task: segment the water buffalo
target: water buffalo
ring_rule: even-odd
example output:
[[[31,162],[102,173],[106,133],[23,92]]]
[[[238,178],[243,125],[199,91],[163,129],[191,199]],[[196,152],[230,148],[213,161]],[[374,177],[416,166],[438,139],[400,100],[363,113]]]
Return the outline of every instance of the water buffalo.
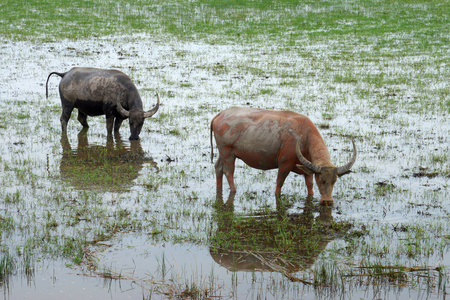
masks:
[[[86,68],[76,67],[65,73],[52,72],[48,76],[46,84],[46,96],[48,99],[48,82],[50,77],[54,74],[62,77],[59,87],[59,91],[62,105],[62,112],[60,120],[63,134],[67,129],[67,124],[73,109],[78,108],[78,121],[85,127],[89,127],[86,118],[90,116],[106,115],[107,133],[111,136],[114,123],[114,131],[118,132],[122,123],[125,119],[129,118],[130,130],[131,134],[129,140],[138,140],[145,118],[151,117],[158,111],[160,103],[158,94],[156,107],[146,112],[143,109],[142,101],[136,87],[128,76],[121,71],[91,68]]]
[[[291,172],[304,175],[309,196],[313,196],[313,175],[314,175],[321,195],[320,204],[333,204],[332,190],[338,176],[349,173],[351,168],[355,161],[357,153],[355,144],[352,139],[353,147],[353,156],[348,163],[340,167],[336,167],[330,160],[330,154],[317,128],[307,116],[289,111],[278,111],[253,108],[231,107],[219,113],[212,119],[210,131],[211,153],[211,161],[213,157],[212,133],[214,135],[219,152],[219,157],[215,165],[217,188],[218,192],[222,190],[223,173],[225,173],[231,192],[236,192],[233,176],[235,167],[235,159],[239,158],[251,167],[258,169],[265,170],[278,168],[275,195],[278,202],[280,198],[281,188],[287,176]]]

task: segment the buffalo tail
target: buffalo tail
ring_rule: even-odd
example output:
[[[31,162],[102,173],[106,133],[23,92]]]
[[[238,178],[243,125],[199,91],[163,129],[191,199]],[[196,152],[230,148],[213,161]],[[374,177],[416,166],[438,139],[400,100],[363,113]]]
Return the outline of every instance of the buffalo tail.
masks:
[[[52,72],[48,75],[48,77],[46,83],[46,99],[48,99],[48,82],[50,77],[54,74],[55,74],[61,77],[64,77],[66,73]]]
[[[213,123],[216,117],[216,116],[211,120],[210,127],[210,139],[211,155],[211,163],[213,163],[213,159],[214,155],[213,150]]]
[[[210,132],[210,138],[211,154],[211,163],[213,163],[213,147],[212,136],[213,128],[212,130],[212,125],[211,123]]]

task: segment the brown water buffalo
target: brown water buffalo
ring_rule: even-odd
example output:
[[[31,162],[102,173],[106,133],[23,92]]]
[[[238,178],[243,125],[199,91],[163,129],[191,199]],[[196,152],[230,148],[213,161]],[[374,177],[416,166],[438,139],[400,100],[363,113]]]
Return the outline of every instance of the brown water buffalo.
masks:
[[[65,73],[52,72],[48,76],[46,84],[46,96],[48,99],[48,82],[50,77],[54,74],[62,77],[59,87],[59,91],[62,105],[62,113],[60,118],[63,134],[67,129],[67,123],[74,108],[78,108],[78,121],[85,127],[89,127],[87,120],[87,116],[91,116],[106,115],[107,131],[109,136],[112,132],[114,123],[114,131],[118,132],[122,123],[125,119],[129,118],[130,130],[131,134],[129,140],[138,140],[145,118],[151,117],[158,111],[160,103],[158,94],[156,107],[148,111],[144,111],[141,98],[134,84],[128,76],[121,71],[91,68],[84,68],[76,67]]]
[[[221,112],[211,120],[211,160],[213,157],[212,132],[214,135],[219,152],[219,157],[215,165],[217,189],[221,191],[224,172],[232,193],[236,191],[233,177],[235,166],[235,159],[239,158],[252,168],[266,170],[278,168],[275,195],[277,200],[280,200],[281,188],[287,176],[291,172],[304,175],[309,196],[313,196],[313,175],[314,175],[321,195],[320,204],[333,204],[332,191],[337,177],[348,173],[355,161],[357,153],[355,144],[352,139],[353,147],[353,156],[348,163],[340,167],[336,167],[330,160],[330,154],[318,130],[309,118],[304,115],[289,111],[278,111],[253,108],[231,107]]]

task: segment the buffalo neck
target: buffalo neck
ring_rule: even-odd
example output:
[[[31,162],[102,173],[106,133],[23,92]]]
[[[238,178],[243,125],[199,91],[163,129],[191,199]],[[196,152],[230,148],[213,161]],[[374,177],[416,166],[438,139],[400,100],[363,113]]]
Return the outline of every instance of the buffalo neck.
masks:
[[[128,110],[143,110],[143,108],[142,101],[138,92],[136,91],[129,93],[128,98]]]

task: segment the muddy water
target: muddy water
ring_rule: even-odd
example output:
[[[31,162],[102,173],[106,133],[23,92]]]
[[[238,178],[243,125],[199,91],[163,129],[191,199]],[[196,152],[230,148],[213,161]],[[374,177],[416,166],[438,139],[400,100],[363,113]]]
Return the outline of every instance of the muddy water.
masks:
[[[212,45],[141,36],[133,36],[35,45],[24,42],[3,41],[0,50],[0,112],[1,201],[2,235],[2,254],[14,257],[18,266],[2,286],[4,297],[10,299],[85,299],[94,298],[133,299],[145,297],[165,298],[172,293],[194,285],[224,298],[308,299],[342,296],[342,290],[321,289],[289,280],[286,276],[261,262],[277,258],[215,248],[210,238],[218,235],[223,227],[216,218],[214,169],[210,161],[209,122],[217,112],[232,105],[289,109],[307,114],[319,126],[336,164],[346,163],[351,154],[350,135],[356,138],[359,155],[352,174],[340,178],[334,189],[335,204],[330,216],[336,223],[349,221],[374,233],[365,236],[368,251],[358,251],[347,265],[357,265],[362,261],[411,266],[450,266],[448,243],[441,236],[449,234],[449,163],[450,125],[447,112],[439,110],[435,100],[424,95],[448,83],[431,76],[435,82],[425,91],[416,86],[396,86],[395,94],[387,88],[377,88],[366,94],[360,93],[367,85],[341,83],[333,79],[340,64],[329,58],[334,53],[325,45],[308,45],[319,60],[298,55],[298,48],[281,52],[274,46],[249,47]],[[83,132],[74,115],[69,122],[67,136],[60,136],[60,105],[57,88],[60,79],[51,78],[49,100],[45,99],[45,80],[51,71],[66,71],[74,66],[89,66],[121,69],[134,80],[148,109],[154,105],[156,92],[160,92],[162,105],[157,115],[145,122],[140,142],[128,142],[129,128],[125,121],[120,135],[108,139],[104,117],[89,118],[90,129]],[[274,192],[276,171],[254,171],[238,161],[236,173],[237,194],[232,207],[235,214],[250,217],[275,212]],[[442,298],[442,291],[375,283],[363,285],[358,281],[343,288],[353,297],[372,298]],[[290,269],[295,276],[311,280],[314,269],[327,264],[334,249],[351,248],[342,237],[323,236],[316,253],[305,257],[301,266]],[[51,251],[59,243],[81,236],[93,242],[88,259],[79,266]],[[292,202],[286,214],[298,217],[307,211],[304,179],[290,174],[281,192]],[[411,73],[411,65],[406,58],[399,62],[386,61],[391,74]],[[434,241],[434,252],[428,249],[410,256],[404,255],[418,239],[422,248]],[[33,274],[25,272],[24,249],[35,253]],[[406,233],[417,227],[428,229],[432,233],[410,238]],[[350,71],[377,73],[356,63]],[[313,219],[320,219],[320,209],[315,206],[311,213]],[[42,244],[33,240],[33,236],[42,236]],[[338,265],[349,258],[338,258]],[[42,253],[41,245],[49,245]]]

